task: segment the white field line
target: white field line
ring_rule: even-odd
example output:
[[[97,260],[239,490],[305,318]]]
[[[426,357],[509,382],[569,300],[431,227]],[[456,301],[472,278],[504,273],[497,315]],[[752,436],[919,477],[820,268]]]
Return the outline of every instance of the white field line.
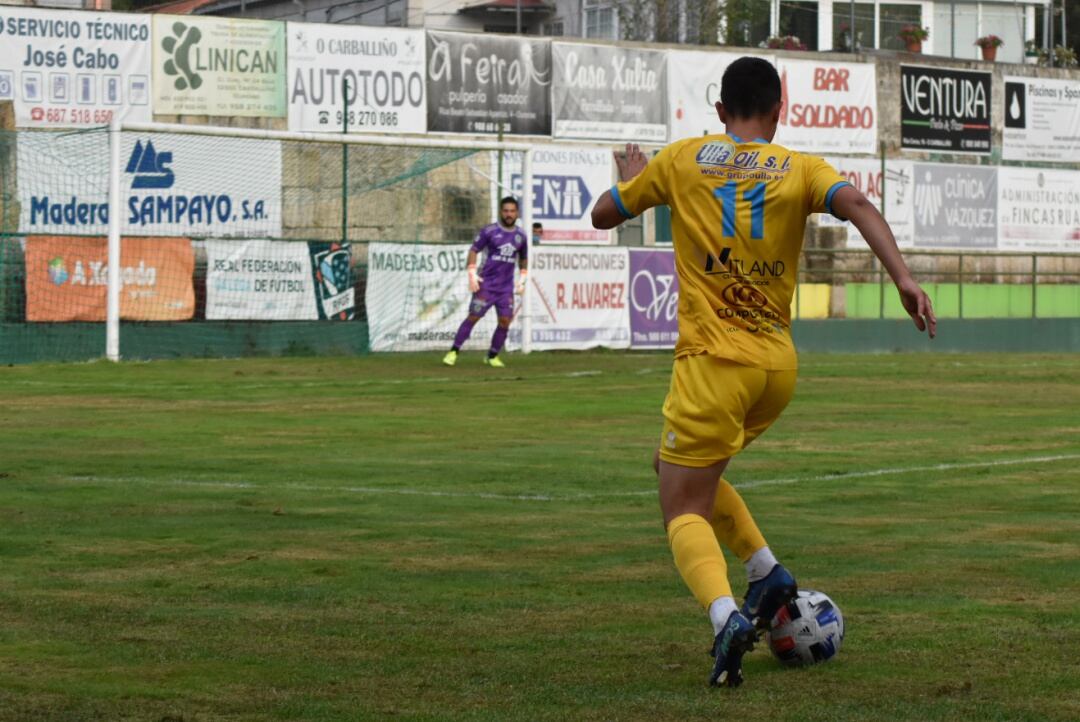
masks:
[[[511,494],[476,492],[459,492],[383,487],[313,485],[289,482],[274,484],[204,480],[168,479],[155,479],[143,477],[106,477],[87,475],[66,477],[71,481],[124,484],[171,485],[230,489],[275,490],[383,495],[504,500],[513,501],[568,501],[625,497],[656,496],[656,489],[621,492],[585,493],[565,495],[533,494]],[[884,468],[846,473],[754,480],[733,484],[736,488],[743,489],[821,481],[830,481],[916,473],[937,472],[1025,465],[1033,465],[1080,459],[1080,454],[1049,455],[976,462],[948,463],[921,466]]]

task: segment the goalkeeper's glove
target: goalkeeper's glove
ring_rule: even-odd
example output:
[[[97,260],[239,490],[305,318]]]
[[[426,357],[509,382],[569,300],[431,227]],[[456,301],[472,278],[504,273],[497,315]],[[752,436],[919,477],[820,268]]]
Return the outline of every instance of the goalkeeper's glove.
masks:
[[[469,289],[472,294],[479,292],[482,281],[477,274],[476,265],[475,264],[467,266]]]
[[[519,294],[523,294],[526,290],[528,270],[522,268],[519,273],[519,278],[515,288],[515,293]]]

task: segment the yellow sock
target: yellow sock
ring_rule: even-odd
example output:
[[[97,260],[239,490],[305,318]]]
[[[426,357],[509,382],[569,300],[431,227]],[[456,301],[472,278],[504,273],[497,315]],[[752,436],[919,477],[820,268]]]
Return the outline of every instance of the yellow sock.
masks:
[[[667,530],[669,541],[677,568],[688,587],[702,606],[707,609],[714,600],[723,596],[733,596],[728,580],[726,563],[716,537],[708,521],[696,514],[683,514],[671,520]]]
[[[721,477],[718,485],[711,524],[717,540],[733,551],[744,563],[758,550],[768,545],[767,544],[740,495],[730,483]]]

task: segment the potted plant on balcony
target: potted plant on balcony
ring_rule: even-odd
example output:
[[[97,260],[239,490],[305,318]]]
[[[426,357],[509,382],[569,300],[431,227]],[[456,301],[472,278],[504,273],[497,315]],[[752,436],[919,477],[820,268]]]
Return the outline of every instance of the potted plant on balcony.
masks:
[[[922,42],[930,37],[928,28],[915,25],[906,25],[901,28],[898,34],[900,38],[905,44],[908,52],[917,53],[921,53],[922,49]]]
[[[994,62],[996,58],[997,49],[1005,43],[999,36],[991,34],[978,38],[974,43],[981,48],[983,61]]]
[[[772,36],[767,39],[764,46],[769,49],[795,50],[802,51],[807,50],[807,46],[796,36],[790,35],[784,36]]]

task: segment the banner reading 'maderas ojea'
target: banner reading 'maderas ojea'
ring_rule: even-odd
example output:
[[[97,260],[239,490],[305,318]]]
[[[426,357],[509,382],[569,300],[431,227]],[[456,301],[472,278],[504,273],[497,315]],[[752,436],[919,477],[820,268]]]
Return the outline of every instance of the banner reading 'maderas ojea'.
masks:
[[[179,16],[153,15],[153,63],[154,113],[160,114],[265,117],[283,117],[286,112],[286,67],[285,24],[281,22],[199,16]]]
[[[299,131],[355,132],[399,132],[422,133],[426,128],[425,91],[425,44],[423,31],[346,25],[288,23],[289,109],[289,129]]]
[[[632,140],[659,143],[667,141],[666,70],[667,56],[666,52],[581,44],[553,43],[554,80],[552,90],[555,137],[614,140]]]
[[[907,149],[944,152],[989,154],[991,150],[991,102],[992,74],[988,72],[963,71],[949,68],[901,65],[901,147]]]
[[[457,33],[427,32],[427,49],[428,130],[437,132],[500,133],[518,135],[551,135],[550,93],[551,79],[551,43],[545,40]]]

